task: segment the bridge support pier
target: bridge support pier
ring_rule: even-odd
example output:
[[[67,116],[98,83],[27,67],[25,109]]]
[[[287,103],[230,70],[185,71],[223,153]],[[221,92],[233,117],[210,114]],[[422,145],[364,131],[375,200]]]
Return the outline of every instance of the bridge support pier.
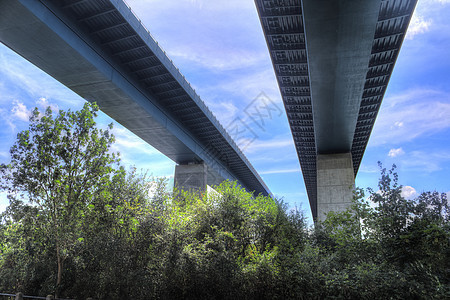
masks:
[[[176,165],[175,170],[174,184],[177,189],[188,191],[188,190],[199,191],[205,191],[207,187],[207,183],[208,175],[207,168],[206,164],[202,163],[191,163],[193,164],[180,165]]]
[[[351,153],[342,153],[340,154],[321,154],[317,155],[317,221],[321,222],[324,221],[328,212],[333,211],[337,212],[346,210],[351,205],[355,180]]]

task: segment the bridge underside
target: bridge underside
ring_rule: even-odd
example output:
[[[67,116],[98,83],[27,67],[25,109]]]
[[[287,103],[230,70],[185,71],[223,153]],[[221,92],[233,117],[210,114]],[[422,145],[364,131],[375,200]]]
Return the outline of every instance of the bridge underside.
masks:
[[[107,114],[180,165],[200,163],[208,164],[208,178],[213,184],[223,179],[237,180],[240,184],[249,190],[268,195],[270,191],[240,150],[178,70],[123,1],[99,0],[0,0],[0,41],[56,79],[88,101],[97,102],[103,112]]]
[[[353,173],[356,176],[383,97],[417,0],[320,0],[255,0],[275,71],[296,147],[307,191],[314,220],[318,219],[318,200],[321,204],[324,199],[318,199],[318,186],[323,187],[323,177],[318,175],[319,156],[341,154],[348,157],[349,162],[344,165],[352,165]]]

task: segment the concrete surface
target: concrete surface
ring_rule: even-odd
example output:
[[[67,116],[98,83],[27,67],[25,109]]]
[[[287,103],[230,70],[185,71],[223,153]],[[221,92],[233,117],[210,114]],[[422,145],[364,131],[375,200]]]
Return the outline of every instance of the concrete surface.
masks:
[[[339,212],[348,208],[352,203],[354,184],[354,174],[351,153],[344,153],[340,154],[335,154],[317,155],[317,207],[318,213],[317,220],[322,222],[325,218],[327,213],[331,211]]]

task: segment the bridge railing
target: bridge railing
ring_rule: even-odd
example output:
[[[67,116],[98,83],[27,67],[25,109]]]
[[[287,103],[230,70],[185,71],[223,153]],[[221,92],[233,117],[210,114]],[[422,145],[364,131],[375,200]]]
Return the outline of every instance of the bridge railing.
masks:
[[[164,49],[153,36],[146,26],[145,25],[131,7],[127,2],[126,0],[123,1],[133,16],[137,19],[140,24],[150,36],[153,40],[160,48],[164,54],[173,65],[183,78],[184,80],[185,78],[186,82],[193,91],[198,97],[198,95],[195,90],[191,85],[191,83],[187,81],[185,77],[178,68],[173,61],[168,55],[168,54]]]

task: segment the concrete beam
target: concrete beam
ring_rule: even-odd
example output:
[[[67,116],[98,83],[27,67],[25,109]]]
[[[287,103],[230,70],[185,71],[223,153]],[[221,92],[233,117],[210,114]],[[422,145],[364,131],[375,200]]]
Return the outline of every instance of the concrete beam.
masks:
[[[303,8],[309,68],[315,135],[318,154],[339,153],[350,152],[358,115],[374,37],[381,0],[303,0]]]
[[[354,185],[355,181],[351,153],[344,153],[340,154],[333,154],[317,155],[317,221],[321,222],[324,221],[328,212],[333,211],[338,212],[346,210],[352,203]]]

